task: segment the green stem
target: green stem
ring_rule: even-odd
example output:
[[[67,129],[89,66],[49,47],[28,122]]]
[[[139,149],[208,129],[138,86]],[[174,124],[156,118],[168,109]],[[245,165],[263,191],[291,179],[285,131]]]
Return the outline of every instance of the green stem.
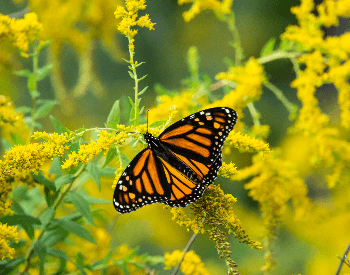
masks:
[[[241,43],[241,41],[238,30],[235,23],[235,17],[233,11],[231,15],[226,17],[226,21],[228,25],[228,27],[233,36],[233,41],[232,45],[235,50],[235,66],[240,66],[242,62],[243,58],[243,49]]]
[[[67,186],[63,192],[61,192],[59,196],[55,202],[52,209],[56,210],[59,206],[63,200],[63,199],[67,194],[70,190],[74,184],[75,180],[79,177],[84,170],[85,170],[86,166],[84,163],[79,170],[74,174],[74,180]],[[46,231],[47,226],[54,217],[52,217],[52,219],[47,223],[46,227],[42,228],[42,229],[37,239],[32,242],[25,256],[26,264],[25,268],[21,274],[22,275],[26,274],[30,266],[30,262],[34,252],[33,244],[34,246],[35,241],[40,241]]]
[[[130,63],[133,75],[133,77],[135,81],[135,85],[134,89],[135,95],[134,107],[135,111],[133,121],[134,119],[134,123],[133,123],[135,127],[139,124],[139,111],[138,92],[138,84],[139,80],[137,77],[136,69],[136,65],[134,61],[134,54],[129,47],[130,59]],[[128,36],[129,44],[130,44],[132,39]]]
[[[30,93],[32,100],[32,105],[31,116],[32,118],[30,132],[31,130],[31,136],[34,132],[35,124],[35,115],[37,107],[37,83],[37,78],[38,62],[39,48],[36,44],[34,51],[33,58],[33,67],[34,83],[33,90],[30,91]],[[33,137],[30,137],[30,142],[32,138]],[[29,78],[28,81],[30,81]]]
[[[292,117],[297,113],[298,107],[294,104],[293,104],[284,96],[283,92],[270,82],[268,82],[264,84],[267,88],[271,90],[275,95],[282,103],[287,109],[290,114],[290,117]]]
[[[247,106],[251,114],[254,124],[255,125],[259,126],[261,125],[260,122],[259,117],[260,119],[260,115],[259,113],[256,109],[253,103],[251,102],[247,104]]]

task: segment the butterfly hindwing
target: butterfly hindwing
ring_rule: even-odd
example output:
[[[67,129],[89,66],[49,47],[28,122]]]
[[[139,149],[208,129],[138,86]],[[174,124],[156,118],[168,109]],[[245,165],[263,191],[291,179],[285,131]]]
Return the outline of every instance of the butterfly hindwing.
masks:
[[[168,200],[170,197],[170,187],[167,183],[162,164],[152,149],[146,148],[135,157],[127,167],[118,181],[114,192],[113,203],[117,211],[121,213],[125,213],[133,211],[145,205]]]

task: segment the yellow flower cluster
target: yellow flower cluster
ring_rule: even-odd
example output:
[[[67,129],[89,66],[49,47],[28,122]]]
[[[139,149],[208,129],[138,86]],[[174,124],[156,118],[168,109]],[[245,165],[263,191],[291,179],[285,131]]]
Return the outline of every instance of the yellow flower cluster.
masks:
[[[81,0],[70,1],[60,0],[51,0],[49,5],[46,0],[32,0],[28,3],[31,10],[37,13],[41,22],[45,27],[43,34],[43,40],[53,39],[52,49],[56,55],[58,54],[65,43],[70,43],[76,49],[78,53],[84,52],[92,43],[93,39],[99,38],[103,41],[103,45],[108,47],[112,53],[120,56],[120,51],[115,49],[116,44],[113,38],[113,34],[117,29],[114,23],[115,19],[111,12],[123,1],[119,0],[93,0],[89,1]],[[54,13],[55,19],[51,18]]]
[[[14,254],[15,250],[9,246],[9,241],[18,243],[19,234],[17,231],[17,226],[9,226],[6,224],[1,224],[0,222],[0,255],[2,255],[2,260],[3,260],[8,257],[8,258],[13,259]]]
[[[243,117],[243,110],[247,105],[249,103],[259,99],[262,92],[262,85],[266,80],[264,69],[255,58],[251,57],[247,63],[243,66],[239,66],[230,68],[228,72],[224,72],[217,74],[216,79],[233,82],[237,87],[233,90],[232,90],[220,100],[216,100],[214,103],[204,106],[206,108],[210,108],[214,107],[225,106],[229,107],[233,109],[238,113],[238,116],[241,120]],[[243,125],[240,121],[240,127],[235,129],[243,130]]]
[[[302,0],[300,6],[292,8],[292,12],[296,15],[299,25],[288,26],[281,39],[285,39],[295,42],[308,52],[297,61],[306,64],[305,70],[301,72],[296,80],[292,84],[293,87],[298,89],[298,97],[303,102],[303,107],[300,112],[300,118],[297,127],[306,129],[310,126],[314,130],[313,123],[318,125],[328,121],[318,108],[318,103],[314,95],[317,87],[319,87],[325,83],[333,82],[339,91],[339,95],[338,100],[341,111],[341,124],[345,129],[350,129],[350,85],[347,83],[350,76],[350,64],[349,60],[350,54],[350,34],[346,33],[339,36],[325,37],[321,26],[329,27],[338,24],[338,17],[346,17],[350,16],[350,1],[325,0],[320,4],[316,8],[318,16],[313,13],[315,6],[313,0]]]
[[[137,19],[138,15],[138,11],[146,9],[145,0],[125,0],[126,6],[126,10],[123,6],[118,6],[114,14],[117,19],[122,18],[121,22],[118,25],[118,31],[125,35],[129,40],[129,49],[131,53],[134,53],[134,37],[137,33],[137,29],[131,29],[131,27],[137,26],[150,28],[148,30],[154,30],[153,26],[156,24],[152,23],[150,19],[148,14],[142,16]]]
[[[157,106],[150,109],[149,112],[149,121],[156,122],[154,121],[168,120],[170,111],[175,105],[177,113],[173,117],[173,121],[176,121],[185,117],[189,115],[193,111],[197,110],[198,103],[194,100],[194,91],[190,90],[191,91],[182,91],[180,94],[172,96],[165,94],[157,97]]]
[[[183,261],[180,266],[180,269],[183,274],[188,275],[210,275],[209,271],[206,268],[200,258],[195,252],[191,250],[186,253]],[[183,251],[177,250],[176,250],[171,253],[165,253],[164,258],[164,263],[165,267],[164,268],[165,270],[169,270],[176,266],[179,262],[181,259],[183,255]]]
[[[124,132],[119,132],[118,134],[110,133],[104,130],[104,131],[99,132],[98,137],[96,141],[91,140],[91,144],[81,145],[78,151],[78,153],[74,151],[69,155],[67,159],[62,166],[62,169],[69,169],[72,167],[77,167],[79,163],[87,163],[90,161],[102,151],[106,154],[109,149],[110,149],[111,145],[120,145],[124,143],[126,139],[129,135]]]
[[[253,137],[251,137],[246,134],[242,134],[239,132],[233,132],[235,131],[231,132],[226,140],[226,144],[232,145],[237,148],[244,151],[258,151],[256,152],[263,151],[268,152],[270,151],[269,146],[269,144],[259,139],[257,139]]]
[[[314,2],[310,0],[302,0],[300,6],[292,8],[292,12],[296,14],[299,24],[295,26],[289,26],[281,38],[295,42],[307,51],[304,55],[298,58],[298,62],[305,65],[305,69],[299,72],[297,79],[292,82],[291,86],[297,89],[297,96],[301,101],[303,106],[300,110],[298,119],[293,127],[292,131],[296,132],[300,131],[305,135],[315,139],[311,144],[312,154],[310,161],[313,165],[321,165],[333,171],[327,176],[327,183],[330,188],[334,187],[336,183],[345,182],[348,177],[348,173],[346,167],[350,164],[349,159],[346,155],[350,147],[350,143],[341,138],[339,130],[329,126],[329,120],[326,114],[322,113],[318,105],[318,101],[315,95],[316,89],[326,83],[333,83],[338,90],[338,101],[340,109],[341,126],[346,130],[350,129],[350,86],[348,82],[350,77],[350,33],[345,33],[339,36],[331,36],[324,38],[324,34],[322,30],[322,26],[338,25],[338,17],[346,17],[350,16],[350,1],[344,1],[326,0],[316,6],[317,16],[313,13],[315,7]]]
[[[188,22],[191,20],[202,11],[210,9],[219,14],[219,15],[224,14],[231,14],[231,8],[233,0],[224,0],[221,2],[218,0],[178,0],[178,4],[181,5],[189,3],[192,3],[191,9],[183,13],[183,17],[186,22]]]
[[[53,158],[53,156],[57,156],[62,157],[65,151],[69,148],[66,144],[70,141],[72,137],[74,137],[75,133],[67,133],[67,132],[63,134],[53,133],[49,134],[45,132],[35,132],[32,137],[36,139],[43,139],[47,141],[42,145],[44,145],[43,152],[44,153],[48,156],[52,155]]]
[[[8,123],[12,124],[20,119],[22,119],[22,115],[19,113],[15,113],[14,111],[14,107],[12,103],[9,99],[2,95],[0,95],[0,126],[1,128],[4,124]]]
[[[236,174],[237,174],[237,169],[234,163],[231,163],[227,164],[224,162],[223,162],[221,167],[219,171],[219,175],[223,177],[228,178],[233,175]]]
[[[5,39],[9,39],[13,44],[16,47],[21,51],[22,56],[27,57],[29,56],[27,54],[30,43],[39,38],[39,36],[43,30],[42,24],[38,22],[38,18],[36,13],[32,12],[24,15],[24,19],[12,19],[7,16],[0,14],[0,38],[1,40]]]
[[[291,200],[296,213],[296,217],[300,218],[306,214],[310,205],[307,195],[307,188],[303,179],[300,178],[297,171],[290,162],[281,159],[278,152],[273,151],[269,154],[264,155],[260,153],[254,156],[252,166],[239,170],[237,174],[231,177],[231,179],[240,181],[243,180],[251,179],[244,187],[249,190],[249,195],[260,204],[261,210],[266,223],[272,220],[275,220],[281,216],[286,210],[288,206],[288,201]]]

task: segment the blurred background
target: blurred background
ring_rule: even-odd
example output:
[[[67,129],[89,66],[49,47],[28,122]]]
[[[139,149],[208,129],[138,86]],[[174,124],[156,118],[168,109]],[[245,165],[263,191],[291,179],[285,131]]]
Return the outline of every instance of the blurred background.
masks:
[[[127,65],[121,58],[128,59],[127,39],[116,31],[117,21],[113,14],[117,5],[122,5],[121,1],[102,1],[88,12],[81,12],[82,20],[75,12],[70,16],[69,1],[58,5],[58,0],[36,1],[16,1],[0,0],[0,14],[11,14],[22,10],[29,5],[38,15],[45,28],[51,24],[45,31],[45,39],[53,39],[52,48],[41,55],[39,63],[42,65],[53,62],[56,80],[47,77],[39,83],[38,89],[43,99],[58,99],[60,104],[55,107],[52,114],[71,130],[80,128],[103,127],[114,101],[119,99],[126,105],[127,96],[133,97],[133,80],[129,77]],[[181,92],[184,87],[181,80],[189,76],[186,60],[188,48],[196,45],[200,57],[199,70],[201,74],[208,75],[215,83],[215,74],[228,70],[223,60],[226,57],[234,58],[233,49],[229,44],[232,38],[225,24],[216,19],[212,11],[206,11],[201,13],[188,23],[184,22],[182,13],[190,8],[190,5],[179,6],[176,1],[154,1],[148,0],[146,11],[140,12],[140,15],[149,14],[155,29],[151,31],[141,28],[135,38],[135,60],[146,63],[138,68],[138,76],[147,75],[146,79],[141,82],[141,87],[150,86],[142,98],[141,105],[145,105],[145,109],[155,106],[157,96],[154,86],[158,83],[168,90]],[[113,247],[125,244],[132,248],[139,247],[141,253],[160,255],[178,249],[182,250],[191,236],[190,232],[174,223],[168,210],[164,210],[160,203],[142,208],[135,212],[119,216],[111,233]],[[271,37],[278,39],[288,25],[297,23],[296,19],[290,12],[290,8],[301,3],[294,0],[235,0],[233,6],[237,25],[246,59],[251,56],[258,57],[262,48]],[[308,263],[319,253],[314,246],[299,239],[286,228],[282,226],[278,232],[278,237],[275,252],[278,263],[276,271],[272,274],[308,274]],[[25,59],[17,52],[6,52],[1,54],[0,82],[1,94],[11,97],[16,106],[31,106],[31,100],[26,87],[26,79],[12,74],[13,71],[32,67],[31,59]],[[247,195],[242,183],[235,182],[219,177],[216,181],[226,193],[230,193],[238,199],[236,213],[250,237],[260,241],[263,234],[263,226],[259,221],[259,214],[257,206]],[[281,143],[291,123],[288,119],[288,113],[270,91],[264,91],[262,98],[255,105],[262,115],[261,123],[270,125],[271,133],[268,141],[271,147]],[[238,270],[243,274],[261,274],[260,268],[263,264],[263,251],[251,250],[245,245],[239,244],[231,235],[230,240],[233,253],[232,258],[238,265]],[[281,89],[292,102],[298,104],[295,91],[288,86],[294,77],[290,62],[285,60],[268,63],[265,67],[269,80]],[[225,262],[218,258],[214,242],[209,240],[207,235],[199,235],[190,249],[196,251],[212,274],[227,274]],[[102,181],[102,193],[98,191],[94,184],[89,182],[85,187],[96,197],[101,197],[111,200],[113,193],[111,186],[113,178]],[[250,164],[250,154],[236,151],[231,160],[240,168]],[[117,214],[112,205],[103,207],[103,216],[115,218]],[[332,97],[321,103],[321,107],[328,111],[334,109]],[[54,130],[48,117],[41,121],[44,131],[50,132]],[[244,119],[248,125],[253,125],[248,112]],[[85,65],[90,67],[89,74],[81,75]],[[62,5],[67,5],[68,11],[58,10],[54,12],[56,6],[62,9]],[[66,18],[74,18],[71,22],[60,17],[66,11]],[[80,38],[77,34],[81,31],[89,34]],[[86,1],[87,8],[91,7],[94,1]],[[170,274],[161,270],[159,274]],[[75,1],[78,7],[81,1]]]

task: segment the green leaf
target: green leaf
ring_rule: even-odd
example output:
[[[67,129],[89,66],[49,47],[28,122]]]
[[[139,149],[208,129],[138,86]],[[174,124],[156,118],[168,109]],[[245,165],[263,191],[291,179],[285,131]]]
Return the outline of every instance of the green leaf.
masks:
[[[17,136],[16,134],[10,133],[12,143],[15,145],[24,145],[23,140],[22,141],[21,137]]]
[[[107,165],[107,167],[106,165],[103,169],[101,168],[100,172],[100,176],[103,177],[115,177],[115,172],[116,168],[112,167],[111,167]]]
[[[273,52],[275,46],[276,40],[275,38],[270,38],[268,41],[263,47],[260,54],[261,57],[269,55],[272,51]]]
[[[114,103],[112,108],[108,116],[107,120],[107,124],[108,126],[113,128],[114,125],[114,129],[116,124],[119,124],[120,120],[120,104],[119,100],[116,100]]]
[[[139,114],[142,114],[144,110],[145,106],[142,106],[139,112]]]
[[[90,205],[88,201],[81,195],[80,194],[73,191],[72,191],[70,192],[69,193],[69,198],[72,202],[75,207],[91,224],[95,225],[91,211]]]
[[[38,68],[37,71],[37,81],[39,81],[45,78],[52,69],[53,65],[51,64],[49,64],[41,68]]]
[[[81,266],[84,266],[84,258],[80,251],[78,251],[76,258],[76,263]]]
[[[46,245],[44,246],[50,247],[55,244],[64,240],[69,234],[67,230],[65,230],[57,224],[56,223],[56,228],[50,229],[50,230],[45,232],[44,236],[42,237],[41,242]],[[51,227],[52,223],[51,224],[50,222],[49,227]],[[55,221],[54,219],[53,222]]]
[[[146,86],[143,90],[138,93],[138,95],[141,95],[147,90],[148,86]]]
[[[61,177],[62,173],[61,163],[59,157],[55,156],[53,159],[53,160],[49,169],[49,174],[53,174],[56,175],[56,179],[57,178]]]
[[[67,128],[60,122],[54,117],[51,115],[50,114],[50,119],[54,127],[56,133],[61,134],[66,133],[64,132],[68,132]]]
[[[74,175],[70,174],[63,176],[59,178],[55,181],[55,185],[57,190],[63,185],[71,183],[75,178]]]
[[[53,220],[58,223],[60,227],[61,227],[67,231],[76,235],[92,243],[96,244],[96,243],[89,231],[83,227],[79,224],[73,221],[69,220],[65,218],[59,218],[61,219]]]
[[[19,225],[23,227],[23,229],[25,225],[33,225],[35,224],[40,225],[41,223],[41,221],[37,218],[28,215],[22,214],[15,214],[11,216],[10,215],[4,216],[0,218],[0,222],[3,224],[7,223],[7,224],[12,226],[15,225]]]
[[[24,114],[31,113],[31,109],[32,110],[30,107],[24,106],[22,106],[17,108],[13,111],[15,112],[18,112]]]
[[[80,195],[90,204],[110,204],[113,202],[108,200],[105,199],[93,197],[91,197],[87,195]]]
[[[54,183],[46,178],[42,173],[40,170],[39,174],[37,174],[31,173],[33,178],[38,182],[43,184],[45,186],[51,190],[56,191],[56,187]]]
[[[147,77],[147,75],[145,75],[138,80],[140,81]]]
[[[40,93],[38,91],[34,90],[30,90],[29,92],[32,98],[35,99],[40,97]]]
[[[34,119],[38,119],[43,118],[49,114],[55,105],[57,105],[58,102],[55,100],[48,100],[42,105],[38,108],[34,115]]]
[[[132,79],[134,79],[134,75],[133,74],[131,71],[128,71],[129,74]]]
[[[161,126],[167,122],[166,120],[163,120],[154,122],[150,125],[148,126],[151,128],[156,128],[160,126]]]
[[[54,40],[49,39],[51,40],[47,40],[42,44],[41,44],[38,50],[41,51],[47,48],[53,41]]]
[[[19,265],[25,262],[25,258],[23,257],[18,257],[11,260],[1,260],[0,263],[0,275],[6,275],[11,274],[11,272],[15,271]]]
[[[100,179],[100,171],[97,165],[93,162],[89,162],[89,164],[87,166],[87,171],[94,181],[101,192]]]
[[[51,207],[53,205],[59,194],[59,190],[56,191],[52,197],[51,194],[50,189],[45,186],[44,190],[46,202],[47,202],[48,207]]]
[[[102,169],[106,167],[108,163],[114,159],[117,155],[117,150],[115,146],[113,146],[108,150],[107,155],[105,161],[102,167],[100,168]]]
[[[70,260],[69,259],[64,251],[62,251],[62,250],[50,247],[47,247],[46,251],[48,255],[58,258],[66,260]]]
[[[31,74],[28,78],[27,82],[27,86],[29,91],[36,91],[36,79],[34,75],[35,74]]]
[[[18,76],[21,76],[29,78],[31,76],[32,76],[33,73],[31,71],[27,70],[22,70],[18,71],[15,71],[12,73]]]
[[[46,252],[46,248],[38,239],[34,244],[33,246],[34,250],[38,256],[40,261],[39,268],[39,273],[40,275],[44,274],[44,267]]]
[[[4,151],[8,151],[12,146],[10,142],[5,139],[1,139],[2,146],[4,150]]]
[[[54,218],[56,210],[55,212],[54,208],[50,207],[48,208],[47,208],[45,212],[40,216],[40,218],[43,228],[45,228],[50,221]]]

